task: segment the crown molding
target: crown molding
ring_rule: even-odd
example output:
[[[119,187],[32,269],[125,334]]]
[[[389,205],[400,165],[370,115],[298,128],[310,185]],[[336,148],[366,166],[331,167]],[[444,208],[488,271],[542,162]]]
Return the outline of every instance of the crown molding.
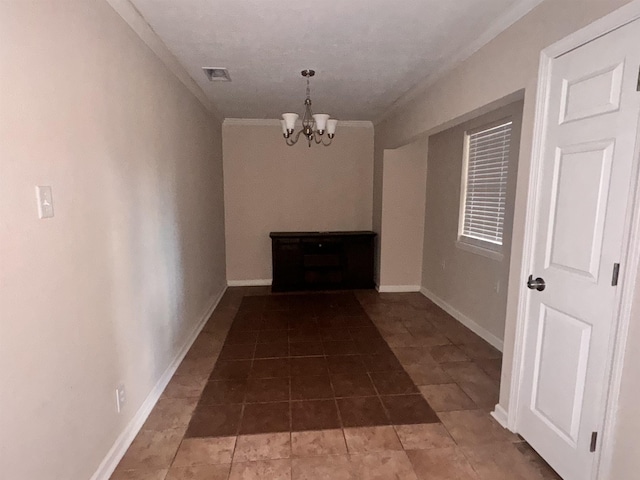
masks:
[[[389,118],[401,108],[414,101],[430,87],[445,76],[508,28],[519,20],[540,4],[544,0],[524,0],[513,7],[497,18],[482,35],[478,36],[475,40],[452,55],[449,60],[432,74],[427,76],[425,80],[417,84],[402,95],[379,117],[372,122],[377,126]]]
[[[223,122],[223,126],[268,126],[272,127],[276,126],[280,128],[281,124],[279,119],[262,119],[240,118],[225,118]],[[344,127],[367,128],[373,128],[373,122],[369,121],[339,120],[338,128]],[[301,121],[299,120],[295,123],[299,126],[301,125]]]
[[[222,121],[224,117],[220,113],[194,79],[187,72],[177,59],[170,51],[137,9],[129,0],[107,0],[107,2],[164,64],[171,72],[199,101],[218,121]]]

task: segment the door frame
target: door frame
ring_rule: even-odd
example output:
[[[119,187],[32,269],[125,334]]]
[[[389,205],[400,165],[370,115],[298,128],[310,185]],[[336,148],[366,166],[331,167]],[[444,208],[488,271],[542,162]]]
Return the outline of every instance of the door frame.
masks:
[[[552,63],[555,59],[593,40],[634,21],[640,19],[640,0],[634,0],[626,5],[542,50],[540,57],[531,160],[521,266],[522,278],[518,287],[518,304],[509,401],[507,416],[507,426],[511,431],[517,432],[517,413],[521,401],[520,394],[523,380],[524,356],[524,346],[529,298],[525,277],[532,272],[535,221],[538,214],[538,201],[543,155],[543,147]],[[599,446],[596,453],[592,479],[604,479],[610,470],[613,453],[613,437],[616,420],[615,413],[619,398],[622,372],[634,294],[640,263],[640,180],[639,175],[640,165],[640,129],[636,135],[637,140],[634,156],[632,179],[625,222],[624,241],[620,262],[622,266],[620,287],[616,293],[614,320],[606,370],[605,391],[600,409],[602,413],[602,421],[599,431]]]

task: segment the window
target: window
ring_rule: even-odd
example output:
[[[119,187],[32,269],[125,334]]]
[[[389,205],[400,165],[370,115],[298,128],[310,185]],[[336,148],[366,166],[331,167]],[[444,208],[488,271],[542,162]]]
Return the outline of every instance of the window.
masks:
[[[507,187],[512,121],[503,120],[495,124],[465,133],[465,153],[462,183],[461,210],[458,238],[460,244],[500,253],[503,240]]]

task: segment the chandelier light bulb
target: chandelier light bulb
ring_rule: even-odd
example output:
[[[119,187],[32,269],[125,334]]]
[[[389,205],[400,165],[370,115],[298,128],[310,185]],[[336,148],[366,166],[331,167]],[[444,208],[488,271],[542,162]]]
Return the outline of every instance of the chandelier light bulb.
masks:
[[[293,132],[295,128],[295,123],[299,117],[300,116],[296,113],[284,113],[282,116],[286,126],[287,130],[289,130],[289,134]]]
[[[316,127],[316,131],[318,131],[321,135],[326,130],[327,120],[329,119],[329,115],[327,114],[313,114],[313,118],[315,122]]]
[[[329,119],[327,122],[327,134],[331,136],[335,134],[336,129],[338,122],[338,120],[334,119]]]

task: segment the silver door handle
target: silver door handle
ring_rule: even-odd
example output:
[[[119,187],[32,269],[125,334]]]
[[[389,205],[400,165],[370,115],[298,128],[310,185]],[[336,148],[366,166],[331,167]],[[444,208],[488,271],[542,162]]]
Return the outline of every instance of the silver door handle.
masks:
[[[529,277],[527,283],[527,287],[530,289],[534,290],[541,291],[545,290],[546,286],[544,279],[540,277],[533,279],[533,275],[529,275]]]

